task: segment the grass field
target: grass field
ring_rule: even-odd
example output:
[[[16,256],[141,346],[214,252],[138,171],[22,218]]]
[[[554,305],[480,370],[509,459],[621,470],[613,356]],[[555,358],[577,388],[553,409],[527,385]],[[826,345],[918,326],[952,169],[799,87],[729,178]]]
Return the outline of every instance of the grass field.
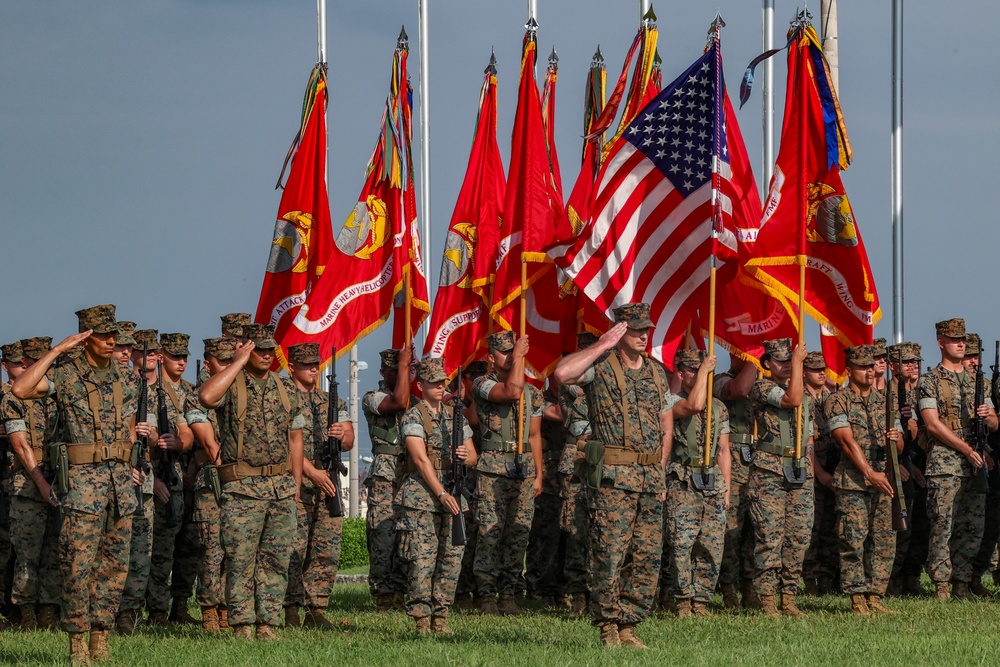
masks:
[[[314,665],[326,667],[536,665],[568,667],[631,665],[673,665],[694,666],[759,665],[770,667],[809,665],[907,665],[918,666],[995,664],[1000,657],[1000,604],[996,602],[939,602],[929,599],[888,601],[897,614],[866,619],[851,617],[846,598],[800,598],[800,607],[811,614],[805,619],[771,619],[755,614],[719,612],[714,618],[677,620],[673,617],[656,617],[640,626],[639,634],[652,649],[648,651],[625,649],[603,650],[598,643],[597,632],[588,622],[559,613],[535,612],[516,618],[486,618],[474,613],[453,615],[449,622],[456,634],[443,638],[417,638],[412,631],[412,621],[402,613],[375,614],[365,584],[339,584],[329,618],[343,627],[335,631],[280,630],[281,641],[270,643],[237,642],[229,635],[207,637],[194,627],[143,630],[133,638],[111,637],[113,665],[201,665],[220,667],[251,665]],[[0,664],[32,665],[65,664],[69,644],[64,633],[38,632],[0,634]]]

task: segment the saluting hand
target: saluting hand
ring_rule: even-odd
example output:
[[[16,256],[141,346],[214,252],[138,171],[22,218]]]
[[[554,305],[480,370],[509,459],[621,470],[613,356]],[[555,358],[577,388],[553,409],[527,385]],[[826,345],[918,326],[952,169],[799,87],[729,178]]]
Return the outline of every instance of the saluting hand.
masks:
[[[250,354],[255,347],[254,341],[249,341],[244,344],[238,345],[234,353],[233,364],[242,367],[246,365],[250,357]]]
[[[63,354],[77,347],[93,333],[92,328],[85,331],[67,337],[53,348],[60,354]]]
[[[602,335],[599,339],[598,344],[602,350],[606,351],[615,347],[629,328],[626,322],[619,322]]]

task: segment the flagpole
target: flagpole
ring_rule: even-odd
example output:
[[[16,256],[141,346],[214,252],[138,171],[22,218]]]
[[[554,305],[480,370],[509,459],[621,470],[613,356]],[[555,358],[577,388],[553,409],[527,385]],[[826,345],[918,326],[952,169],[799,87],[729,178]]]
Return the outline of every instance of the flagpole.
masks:
[[[839,91],[839,57],[838,34],[838,21],[837,0],[821,0],[821,11],[822,37],[821,44],[823,52],[828,64],[834,89]]]
[[[430,266],[431,250],[431,184],[429,86],[429,41],[428,0],[418,0],[419,79],[419,88],[420,110],[419,116],[421,149],[420,162],[422,186],[420,194],[421,217],[420,224],[422,263],[424,267]],[[421,332],[425,339],[429,334],[430,318],[426,318],[421,327]],[[429,304],[433,305],[433,295],[436,290],[428,289]],[[409,315],[409,306],[406,313]]]
[[[760,185],[762,201],[766,199],[769,190],[775,162],[774,147],[774,69],[772,59],[768,58],[763,62],[762,83],[762,177]],[[763,52],[767,52],[774,48],[774,0],[763,0],[762,11],[762,22]]]
[[[891,163],[891,187],[893,274],[893,343],[899,343],[904,340],[904,312],[903,235],[903,34],[903,0],[892,0],[892,33],[891,58],[892,62]]]
[[[639,0],[639,11],[640,23],[642,22],[646,14],[651,7],[651,0]]]

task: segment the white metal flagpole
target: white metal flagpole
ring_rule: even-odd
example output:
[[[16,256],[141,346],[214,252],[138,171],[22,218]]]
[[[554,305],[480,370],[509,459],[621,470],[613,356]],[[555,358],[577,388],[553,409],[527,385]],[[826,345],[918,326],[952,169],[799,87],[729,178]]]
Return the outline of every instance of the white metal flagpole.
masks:
[[[893,341],[900,344],[904,339],[903,217],[903,30],[903,0],[893,0],[891,28],[892,37],[891,52],[892,103],[891,122],[892,126],[891,141],[891,197],[893,253]]]
[[[420,200],[421,204],[420,229],[420,240],[422,252],[422,264],[429,282],[432,272],[428,272],[431,259],[431,186],[429,72],[429,41],[428,0],[418,0],[419,81],[419,93],[420,107],[419,114],[421,151],[420,156],[421,181]],[[429,317],[421,325],[421,334],[424,340],[429,333]],[[432,301],[435,290],[428,288],[428,298]]]
[[[762,162],[760,187],[762,200],[766,198],[769,189],[775,162],[774,127],[774,72],[773,59],[769,58],[763,61],[762,86]],[[762,25],[763,51],[767,52],[774,48],[774,0],[763,0],[762,9]]]
[[[651,5],[651,0],[639,0],[639,13],[640,23],[642,22],[646,14],[649,10]]]

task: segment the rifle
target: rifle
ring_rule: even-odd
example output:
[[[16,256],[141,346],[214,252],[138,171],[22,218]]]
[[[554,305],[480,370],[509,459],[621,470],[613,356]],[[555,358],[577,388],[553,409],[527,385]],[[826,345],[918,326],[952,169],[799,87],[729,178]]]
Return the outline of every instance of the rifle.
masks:
[[[450,492],[458,504],[459,512],[453,517],[452,534],[452,546],[465,546],[467,542],[466,525],[462,504],[462,498],[471,501],[472,495],[466,486],[467,468],[457,455],[457,450],[463,443],[463,421],[461,393],[462,366],[458,370],[459,386],[453,398],[453,409],[451,443],[451,459],[452,463]]]
[[[139,394],[136,418],[137,423],[146,422],[148,415],[148,386],[145,373],[148,351],[148,342],[143,347],[142,366],[140,373]],[[148,454],[148,437],[142,434],[133,445],[133,457],[136,461],[135,466],[142,474],[148,476],[150,472],[150,467],[147,460]],[[142,514],[143,496],[142,485],[138,485],[135,490],[139,506],[138,512]]]
[[[985,459],[991,452],[987,441],[989,432],[984,418],[976,414],[973,421],[973,447],[984,459],[983,465],[975,471],[976,487],[978,492],[985,493],[989,491],[988,470]],[[982,365],[982,354],[980,345],[975,381],[975,391],[974,410],[978,410],[979,406],[985,403],[985,380]]]
[[[895,489],[891,502],[892,524],[894,530],[898,532],[908,530],[908,512],[906,507],[904,491],[899,470],[898,452],[894,441],[886,437],[885,445],[887,451],[889,464],[887,470],[889,480]],[[897,417],[894,413],[893,389],[891,377],[886,383],[885,426],[887,431],[893,428]]]
[[[173,428],[170,423],[166,400],[166,393],[163,386],[161,361],[157,360],[157,379],[156,383],[157,403],[157,417],[158,425],[163,434],[173,433]],[[175,486],[178,480],[174,468],[174,455],[170,449],[160,449],[158,463],[155,475],[170,489]],[[167,526],[172,528],[178,526],[178,521],[172,500],[168,500],[165,507]]]
[[[323,467],[329,475],[335,489],[335,495],[326,497],[324,501],[331,517],[336,518],[344,516],[344,510],[339,486],[340,475],[349,472],[341,459],[342,449],[342,442],[336,438],[328,435],[323,453]],[[339,388],[336,376],[336,358],[337,348],[332,349],[331,373],[327,376],[329,383],[327,429],[338,421],[339,405]]]
[[[914,444],[906,423],[902,423],[903,410],[909,407],[906,390],[905,379],[902,374],[901,352],[898,366],[899,370],[899,376],[897,386],[897,409],[902,425],[902,435],[904,442],[904,448],[900,458],[900,462],[910,474],[909,478],[903,485],[905,497],[912,498],[916,490],[913,475],[913,454]]]

